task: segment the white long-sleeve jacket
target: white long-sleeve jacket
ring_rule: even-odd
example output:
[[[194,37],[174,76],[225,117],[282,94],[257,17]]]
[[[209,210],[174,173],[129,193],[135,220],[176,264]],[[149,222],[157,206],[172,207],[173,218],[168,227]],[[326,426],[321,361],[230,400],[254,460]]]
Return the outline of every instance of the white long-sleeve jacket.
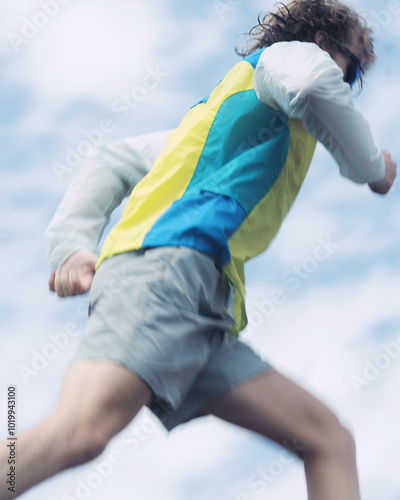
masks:
[[[342,175],[358,183],[377,182],[383,179],[385,172],[384,158],[373,138],[367,122],[354,106],[349,85],[343,81],[343,72],[326,52],[313,43],[297,42],[281,42],[269,47],[261,56],[255,72],[255,91],[260,100],[283,111],[290,117],[300,119],[309,133],[324,145],[337,161]],[[70,255],[79,250],[86,249],[98,253],[98,244],[112,212],[150,170],[165,144],[170,131],[165,131],[122,140],[94,150],[85,160],[63,198],[45,233],[47,244],[47,258],[49,266],[56,268],[62,265]]]

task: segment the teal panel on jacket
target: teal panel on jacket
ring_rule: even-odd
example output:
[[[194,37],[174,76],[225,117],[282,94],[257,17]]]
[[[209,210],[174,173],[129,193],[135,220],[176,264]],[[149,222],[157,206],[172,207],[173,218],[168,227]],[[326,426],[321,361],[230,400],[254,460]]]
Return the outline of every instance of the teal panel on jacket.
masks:
[[[206,191],[222,194],[233,198],[240,203],[247,214],[265,197],[278,177],[285,163],[289,147],[290,134],[287,117],[282,113],[262,103],[257,97],[253,89],[236,93],[226,99],[221,106],[213,122],[202,153],[193,176],[186,190],[186,194],[200,193]]]
[[[261,56],[261,55],[266,48],[262,48],[254,52],[245,58],[244,61],[246,61],[252,65],[255,70],[256,68],[258,63]]]

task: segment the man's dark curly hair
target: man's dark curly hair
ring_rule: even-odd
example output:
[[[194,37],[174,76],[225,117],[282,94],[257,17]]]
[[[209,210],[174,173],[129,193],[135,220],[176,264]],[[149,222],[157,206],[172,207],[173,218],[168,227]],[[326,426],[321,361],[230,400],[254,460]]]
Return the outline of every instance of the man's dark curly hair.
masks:
[[[286,4],[278,3],[276,11],[263,13],[258,16],[258,24],[252,28],[248,34],[250,38],[243,49],[235,48],[236,53],[244,57],[259,49],[268,47],[277,42],[286,41],[294,41],[315,42],[315,34],[319,31],[323,32],[330,37],[342,43],[351,43],[354,34],[364,50],[361,60],[362,70],[361,75],[365,74],[376,58],[373,42],[372,31],[363,17],[352,8],[341,2],[333,0],[292,0]],[[335,50],[334,44],[327,37],[328,44]],[[362,87],[362,77],[360,83]]]

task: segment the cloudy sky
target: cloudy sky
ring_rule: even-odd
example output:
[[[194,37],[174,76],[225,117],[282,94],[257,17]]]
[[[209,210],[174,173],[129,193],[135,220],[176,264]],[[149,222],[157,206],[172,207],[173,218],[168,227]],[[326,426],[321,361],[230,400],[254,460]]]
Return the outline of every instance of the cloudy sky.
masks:
[[[86,322],[87,296],[60,300],[48,291],[44,231],[81,162],[60,178],[54,165],[65,164],[68,151],[79,151],[79,145],[108,119],[109,125],[98,141],[110,142],[123,137],[176,127],[189,108],[209,93],[238,59],[233,50],[238,34],[248,31],[256,22],[258,12],[274,7],[270,0],[183,1],[87,0],[21,0],[0,6],[0,153],[2,160],[0,239],[1,303],[0,435],[5,437],[7,385],[18,387],[18,428],[22,431],[44,418],[55,405],[62,380]],[[247,265],[249,326],[242,337],[285,374],[328,404],[355,433],[363,500],[399,500],[400,422],[400,312],[399,305],[400,261],[398,257],[400,221],[400,196],[399,183],[386,198],[373,195],[366,186],[358,186],[340,177],[336,164],[320,146],[300,195],[270,250]],[[23,495],[25,500],[118,499],[181,500],[307,499],[302,463],[282,464],[279,448],[257,436],[208,417],[180,427],[168,435],[149,413],[144,411],[109,446],[97,461],[66,472]],[[356,104],[365,114],[378,143],[398,160],[400,155],[398,135],[399,94],[400,2],[352,1],[353,6],[369,11],[377,36],[378,61],[361,96],[354,97]],[[144,79],[151,72],[158,74],[158,86],[141,94],[134,109],[127,110],[120,103],[123,95],[143,86]],[[54,351],[53,337],[62,331],[69,337],[64,347]],[[277,306],[270,301],[277,289],[285,300]],[[260,477],[260,469],[268,472],[268,480]],[[115,224],[121,212],[120,208],[112,219]],[[52,360],[42,357],[51,352]]]

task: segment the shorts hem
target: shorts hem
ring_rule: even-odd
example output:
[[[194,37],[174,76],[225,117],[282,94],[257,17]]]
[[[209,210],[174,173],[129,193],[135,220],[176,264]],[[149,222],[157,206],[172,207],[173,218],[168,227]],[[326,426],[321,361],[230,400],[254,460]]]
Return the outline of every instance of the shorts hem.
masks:
[[[184,401],[182,405],[175,410],[171,416],[163,415],[163,420],[159,417],[165,429],[169,432],[178,426],[200,417],[207,416],[203,414],[199,414],[201,408],[213,400],[226,396],[233,390],[239,386],[247,383],[265,374],[276,372],[275,368],[266,361],[263,361],[261,365],[249,372],[240,379],[235,380],[208,397],[198,398],[194,401]]]
[[[90,354],[78,353],[74,356],[72,361],[81,359],[85,359],[95,361],[104,361],[125,367],[125,368],[138,377],[149,387],[153,394],[152,399],[147,406],[151,409],[152,407],[156,408],[161,407],[165,413],[172,412],[177,407],[177,403],[157,389],[156,388],[157,383],[152,379],[150,371],[145,368],[142,364],[137,365],[134,367],[129,363],[122,360],[122,359],[115,356],[96,354]],[[156,413],[156,417],[160,418]]]

